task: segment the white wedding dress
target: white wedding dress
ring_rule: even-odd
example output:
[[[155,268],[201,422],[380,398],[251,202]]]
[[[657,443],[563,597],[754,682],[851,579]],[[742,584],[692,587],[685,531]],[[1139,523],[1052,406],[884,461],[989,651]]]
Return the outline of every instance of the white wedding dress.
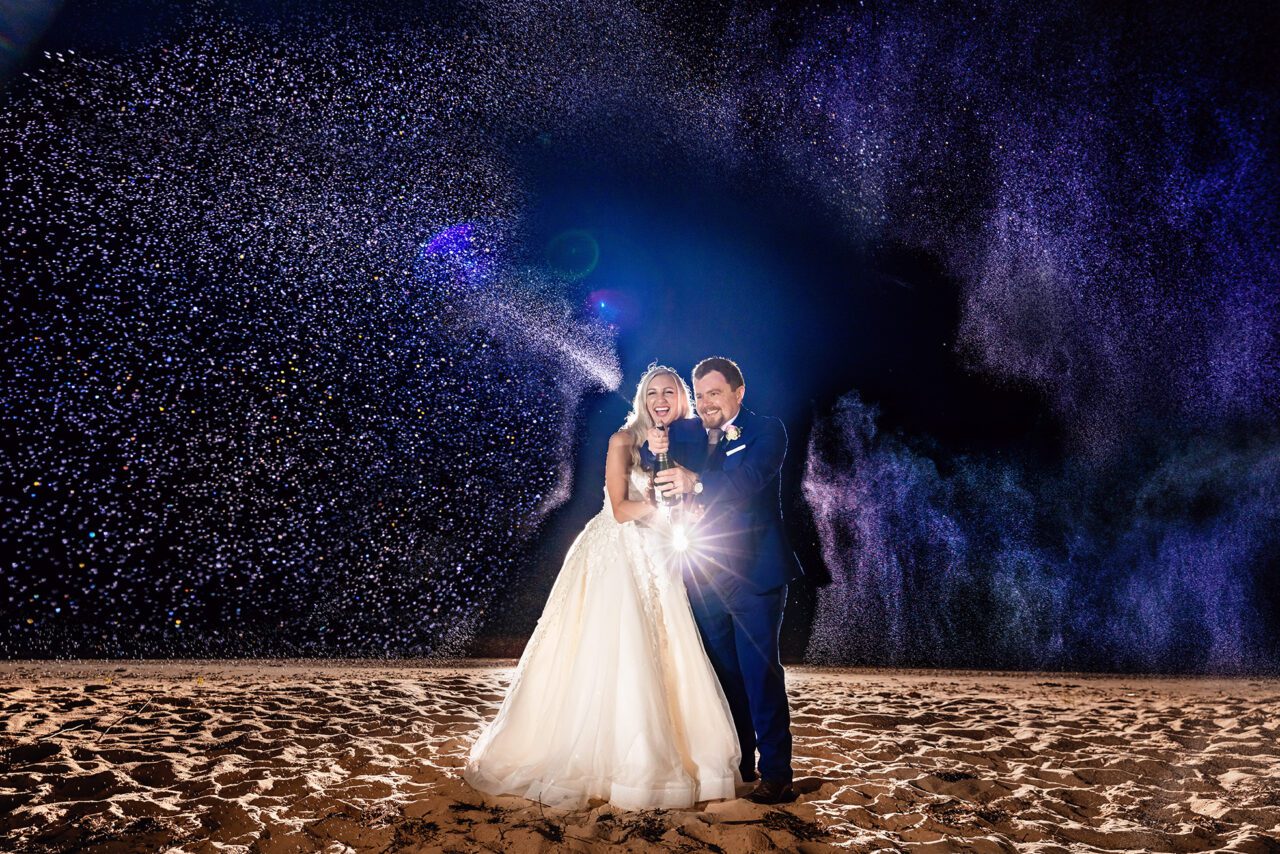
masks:
[[[579,809],[590,799],[603,799],[622,809],[683,808],[700,801],[735,797],[740,751],[726,698],[702,646],[678,567],[665,556],[661,534],[634,522],[617,523],[606,499],[603,510],[589,522],[571,546],[543,612],[519,662],[508,693],[498,713],[472,747],[463,775],[474,788],[493,794],[514,794],[564,809]],[[628,480],[629,498],[641,500],[647,482],[646,473],[633,469]]]

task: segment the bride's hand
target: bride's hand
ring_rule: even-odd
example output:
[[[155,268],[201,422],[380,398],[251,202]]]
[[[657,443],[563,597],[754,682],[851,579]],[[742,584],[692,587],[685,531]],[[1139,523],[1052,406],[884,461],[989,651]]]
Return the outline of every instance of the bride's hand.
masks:
[[[668,452],[669,448],[669,442],[666,429],[654,428],[648,429],[646,439],[649,451],[655,455]]]

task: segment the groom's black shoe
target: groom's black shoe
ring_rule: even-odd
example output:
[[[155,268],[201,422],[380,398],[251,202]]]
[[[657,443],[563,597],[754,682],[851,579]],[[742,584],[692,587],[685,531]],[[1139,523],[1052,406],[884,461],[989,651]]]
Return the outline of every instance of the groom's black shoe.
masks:
[[[755,803],[769,805],[785,803],[789,803],[795,800],[797,795],[790,782],[779,781],[761,780],[745,798]]]

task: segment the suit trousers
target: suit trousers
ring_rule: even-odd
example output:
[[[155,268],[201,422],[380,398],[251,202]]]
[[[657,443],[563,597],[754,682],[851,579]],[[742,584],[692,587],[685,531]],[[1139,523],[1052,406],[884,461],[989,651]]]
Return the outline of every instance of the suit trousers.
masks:
[[[691,582],[688,591],[694,617],[708,655],[727,697],[742,750],[742,770],[745,776],[755,768],[756,751],[759,751],[758,775],[768,781],[791,782],[793,776],[790,719],[779,647],[781,626],[787,591],[786,585],[760,594],[736,590],[728,595]]]

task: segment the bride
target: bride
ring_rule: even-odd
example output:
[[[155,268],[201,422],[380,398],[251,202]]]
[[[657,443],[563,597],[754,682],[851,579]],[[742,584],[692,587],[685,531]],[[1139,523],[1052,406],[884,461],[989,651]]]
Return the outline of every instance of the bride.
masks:
[[[690,417],[690,394],[682,378],[671,368],[653,365],[643,375],[624,426],[610,438],[606,461],[605,504],[572,544],[498,714],[473,745],[463,775],[474,788],[494,794],[515,794],[563,809],[578,809],[590,799],[603,799],[622,809],[683,808],[700,801],[735,797],[740,751],[726,698],[705,653],[676,561],[669,560],[654,504],[647,502],[649,475],[641,468],[638,451],[650,428]]]

